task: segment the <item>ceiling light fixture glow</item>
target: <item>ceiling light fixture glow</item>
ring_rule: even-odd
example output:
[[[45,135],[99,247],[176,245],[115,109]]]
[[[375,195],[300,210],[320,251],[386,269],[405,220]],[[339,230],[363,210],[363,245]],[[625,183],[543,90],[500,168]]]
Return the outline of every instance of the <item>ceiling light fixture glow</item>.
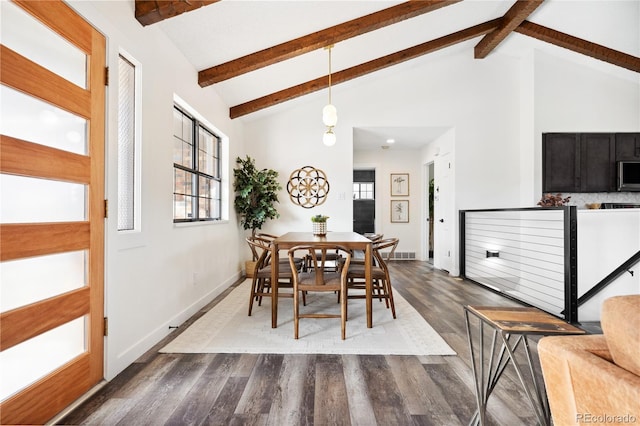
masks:
[[[395,139],[387,139],[386,142],[387,144],[391,144],[395,143]]]

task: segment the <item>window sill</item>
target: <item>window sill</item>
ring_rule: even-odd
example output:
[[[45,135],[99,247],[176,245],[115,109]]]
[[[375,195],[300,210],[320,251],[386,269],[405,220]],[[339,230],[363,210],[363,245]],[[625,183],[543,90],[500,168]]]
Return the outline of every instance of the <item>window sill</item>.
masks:
[[[224,219],[221,220],[205,221],[181,222],[173,222],[174,228],[178,228],[198,226],[206,226],[215,225],[228,224],[230,220]]]

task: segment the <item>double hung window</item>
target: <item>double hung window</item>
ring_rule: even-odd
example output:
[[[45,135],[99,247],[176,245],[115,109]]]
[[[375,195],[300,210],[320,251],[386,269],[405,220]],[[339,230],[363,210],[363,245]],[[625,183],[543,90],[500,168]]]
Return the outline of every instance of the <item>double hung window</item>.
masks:
[[[174,189],[174,222],[189,222],[217,220],[221,220],[221,138],[199,121],[179,106],[175,104],[173,117],[174,127],[173,135]]]

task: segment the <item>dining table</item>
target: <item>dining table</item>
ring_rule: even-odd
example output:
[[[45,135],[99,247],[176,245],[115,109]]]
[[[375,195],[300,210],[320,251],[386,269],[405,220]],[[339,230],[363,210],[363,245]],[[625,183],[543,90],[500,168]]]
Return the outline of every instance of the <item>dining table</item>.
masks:
[[[319,248],[328,244],[333,244],[340,245],[349,250],[359,250],[364,252],[366,292],[366,305],[367,327],[371,329],[373,324],[372,317],[372,277],[371,273],[372,269],[372,240],[362,235],[355,232],[328,232],[322,236],[313,234],[312,232],[288,232],[274,239],[271,245],[271,259],[279,259],[279,250],[288,250],[294,247],[301,245],[315,246]],[[278,290],[279,262],[275,261],[271,265],[272,301],[272,328],[277,328],[278,300]]]

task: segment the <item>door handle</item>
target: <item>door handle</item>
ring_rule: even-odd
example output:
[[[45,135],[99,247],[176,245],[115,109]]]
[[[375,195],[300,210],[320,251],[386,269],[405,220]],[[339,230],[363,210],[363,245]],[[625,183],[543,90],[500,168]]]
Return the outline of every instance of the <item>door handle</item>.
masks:
[[[444,219],[440,219],[439,222],[443,223],[444,221]]]

